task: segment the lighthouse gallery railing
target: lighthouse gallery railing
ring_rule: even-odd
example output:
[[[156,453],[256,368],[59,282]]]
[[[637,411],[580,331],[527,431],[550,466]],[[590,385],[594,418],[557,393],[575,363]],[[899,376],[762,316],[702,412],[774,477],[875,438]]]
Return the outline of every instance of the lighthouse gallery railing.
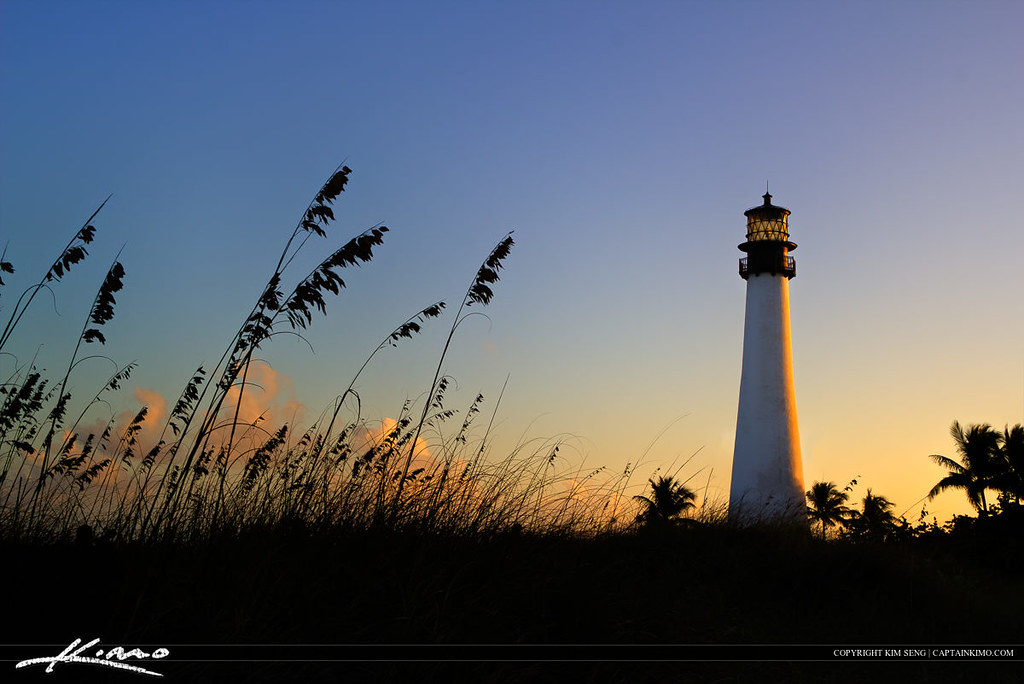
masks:
[[[757,259],[759,268],[757,272],[769,272],[773,274],[779,273],[793,278],[796,274],[795,258],[790,256],[781,257],[776,264],[765,264],[763,257]],[[744,257],[739,260],[739,274],[745,278],[749,275],[749,257]]]

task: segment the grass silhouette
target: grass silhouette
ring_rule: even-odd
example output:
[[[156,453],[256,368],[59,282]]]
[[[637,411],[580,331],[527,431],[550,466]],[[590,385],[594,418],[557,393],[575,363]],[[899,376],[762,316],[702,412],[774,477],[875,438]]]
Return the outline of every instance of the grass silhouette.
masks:
[[[559,455],[560,439],[523,442],[497,458],[490,450],[490,432],[501,396],[491,409],[486,429],[475,423],[488,404],[480,394],[466,409],[454,437],[446,436],[458,413],[446,399],[452,379],[443,372],[451,342],[472,308],[486,307],[514,243],[510,233],[501,239],[479,267],[453,316],[426,398],[419,407],[405,400],[393,424],[372,443],[365,440],[370,424],[362,417],[356,388],[359,376],[378,352],[412,337],[446,312],[446,301],[430,303],[399,325],[372,351],[333,405],[310,427],[265,424],[261,417],[242,421],[243,396],[251,391],[255,352],[281,334],[300,335],[314,323],[314,313],[326,313],[327,295],[342,293],[344,269],[370,262],[389,230],[378,224],[354,237],[287,288],[292,263],[309,241],[326,237],[334,216],[333,204],[345,189],[352,169],[340,165],[317,192],[284,243],[274,269],[213,368],[198,367],[189,376],[153,444],[140,442],[150,409],[145,405],[132,419],[86,434],[82,426],[131,376],[135,363],[119,368],[77,414],[69,383],[83,346],[106,344],[101,327],[113,317],[126,269],[115,259],[97,294],[64,375],[54,382],[32,364],[8,366],[0,390],[0,538],[19,543],[64,543],[88,538],[112,545],[191,545],[279,526],[317,534],[386,529],[488,537],[509,529],[586,535],[631,523],[630,503],[622,484],[599,469],[586,472]],[[54,285],[87,256],[85,245],[93,242],[100,205],[38,282],[20,297],[2,332],[7,345],[39,290]],[[14,264],[4,260],[4,273],[14,273]]]

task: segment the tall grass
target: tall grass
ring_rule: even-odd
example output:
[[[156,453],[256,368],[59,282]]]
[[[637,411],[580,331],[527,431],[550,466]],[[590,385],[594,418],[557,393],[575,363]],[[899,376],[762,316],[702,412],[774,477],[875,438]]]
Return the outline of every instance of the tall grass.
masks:
[[[481,394],[461,414],[447,405],[451,378],[443,373],[450,345],[470,306],[487,306],[513,244],[511,233],[500,240],[478,269],[455,314],[422,406],[405,401],[394,423],[371,440],[372,424],[361,416],[356,380],[378,352],[420,332],[423,326],[445,314],[444,300],[425,306],[382,339],[331,407],[306,428],[241,420],[242,395],[249,392],[255,352],[279,334],[302,334],[326,308],[326,296],[346,288],[341,273],[348,267],[370,262],[389,228],[377,225],[347,241],[286,290],[295,256],[314,238],[325,238],[334,216],[332,204],[346,188],[351,170],[341,165],[320,188],[285,241],[273,271],[212,370],[199,366],[188,378],[154,443],[141,443],[149,408],[145,406],[122,425],[110,419],[102,431],[84,433],[85,418],[130,379],[135,363],[120,368],[73,414],[72,378],[84,346],[105,344],[102,327],[114,317],[115,297],[125,279],[125,268],[115,259],[99,289],[63,375],[54,381],[32,363],[7,365],[0,387],[0,538],[25,541],[99,537],[114,542],[193,542],[277,524],[317,532],[345,529],[399,528],[484,536],[510,530],[588,533],[629,521],[621,483],[599,469],[586,472],[559,456],[560,440],[525,442],[498,458],[491,451],[491,430],[501,397],[492,405],[487,425],[477,425],[487,405]],[[14,334],[38,292],[55,284],[87,255],[100,205],[38,282],[20,296],[3,328],[0,353]],[[13,264],[2,260],[2,271],[13,274]]]

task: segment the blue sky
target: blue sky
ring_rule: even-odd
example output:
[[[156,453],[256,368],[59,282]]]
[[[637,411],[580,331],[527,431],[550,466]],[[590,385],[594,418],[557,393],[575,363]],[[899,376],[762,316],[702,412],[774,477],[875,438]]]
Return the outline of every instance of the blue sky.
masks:
[[[121,363],[139,359],[135,385],[175,396],[197,365],[214,363],[268,276],[291,229],[320,184],[342,160],[355,171],[328,238],[309,245],[295,278],[355,233],[383,221],[392,231],[372,264],[346,275],[349,287],[307,334],[316,354],[296,340],[280,339],[265,355],[313,416],[342,389],[377,342],[410,314],[438,299],[458,300],[487,252],[510,229],[518,241],[490,308],[459,331],[449,367],[464,406],[479,392],[494,400],[508,375],[494,448],[528,436],[573,435],[577,457],[615,470],[636,459],[667,425],[638,474],[678,462],[700,449],[688,469],[713,469],[712,490],[727,491],[740,368],[744,284],[735,271],[747,208],[759,203],[767,179],[778,204],[789,207],[799,275],[791,284],[794,357],[806,481],[859,479],[906,509],[944,474],[925,455],[952,452],[951,421],[1003,424],[1024,421],[1024,280],[1019,205],[1024,176],[1022,4],[1015,2],[296,2],[4,2],[0,7],[0,241],[18,270],[2,294],[0,317],[108,193],[88,262],[74,271],[13,342],[23,364],[42,343],[41,360],[59,368],[106,268],[120,248],[127,275],[104,352]],[[365,416],[382,420],[427,390],[445,330],[436,323],[425,335],[379,357],[360,381]],[[950,492],[929,507],[941,516],[967,510],[965,497]],[[99,360],[77,378],[83,387],[110,367]]]

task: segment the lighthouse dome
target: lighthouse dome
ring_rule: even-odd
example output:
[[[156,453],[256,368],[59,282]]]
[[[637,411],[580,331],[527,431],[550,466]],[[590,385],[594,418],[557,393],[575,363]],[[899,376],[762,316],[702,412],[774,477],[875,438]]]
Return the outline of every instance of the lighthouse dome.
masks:
[[[788,229],[788,217],[791,212],[785,208],[771,204],[772,195],[767,192],[763,196],[764,201],[762,205],[747,210],[744,214],[747,218],[747,227],[746,238],[748,242],[763,241],[788,242],[789,238]]]

